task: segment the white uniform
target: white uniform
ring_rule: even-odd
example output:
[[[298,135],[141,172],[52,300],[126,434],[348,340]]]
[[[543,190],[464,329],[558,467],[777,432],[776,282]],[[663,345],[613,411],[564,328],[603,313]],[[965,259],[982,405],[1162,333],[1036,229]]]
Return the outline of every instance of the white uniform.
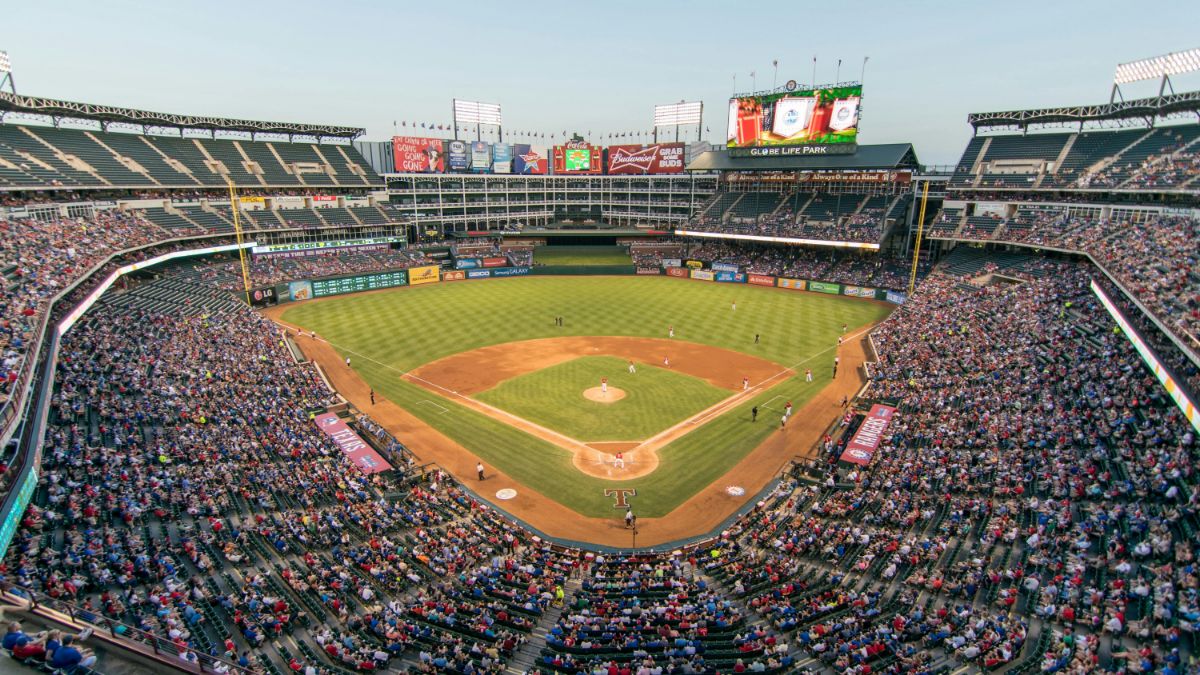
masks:
[[[602,393],[607,393],[607,380],[606,378],[601,380],[601,387]]]

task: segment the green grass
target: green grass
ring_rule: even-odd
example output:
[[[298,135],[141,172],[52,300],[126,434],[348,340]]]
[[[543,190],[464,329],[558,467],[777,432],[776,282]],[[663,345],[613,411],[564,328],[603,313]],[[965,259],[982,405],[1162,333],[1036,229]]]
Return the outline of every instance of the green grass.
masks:
[[[476,394],[474,398],[581,441],[636,441],[643,440],[730,396],[732,392],[715,387],[697,378],[640,363],[636,373],[628,373],[628,361],[608,356],[585,356],[508,380],[487,391]],[[581,393],[586,389],[597,386],[605,376],[610,386],[625,391],[626,397],[610,404],[588,400]]]
[[[616,246],[539,246],[534,249],[534,263],[544,265],[632,265],[632,260],[624,248]]]
[[[352,355],[355,369],[379,393],[480,456],[483,461],[586,516],[617,516],[603,490],[617,483],[585,476],[572,466],[570,453],[399,379],[401,373],[450,354],[518,340],[560,336],[621,335],[665,338],[668,324],[675,326],[676,338],[743,352],[801,370],[811,366],[816,379],[812,384],[795,377],[754,398],[660,450],[660,468],[646,477],[620,484],[638,488],[638,514],[649,517],[666,514],[739,461],[778,426],[778,416],[764,410],[756,424],[749,421],[749,408],[780,395],[798,408],[829,382],[833,348],[843,322],[853,330],[888,314],[885,306],[855,299],[738,284],[720,284],[655,277],[584,277],[535,277],[436,284],[300,304],[288,309],[283,319],[319,333],[345,355]],[[555,327],[553,316],[565,316],[566,327]],[[419,403],[434,399],[442,409]],[[761,344],[753,344],[754,333],[762,334]],[[829,421],[839,413],[831,408]]]

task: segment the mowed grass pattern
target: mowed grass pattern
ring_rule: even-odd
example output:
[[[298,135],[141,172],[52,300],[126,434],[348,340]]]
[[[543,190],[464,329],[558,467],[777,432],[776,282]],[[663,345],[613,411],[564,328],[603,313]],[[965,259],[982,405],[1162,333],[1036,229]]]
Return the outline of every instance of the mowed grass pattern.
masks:
[[[737,350],[802,370],[812,367],[816,381],[792,378],[660,450],[661,465],[652,475],[619,484],[638,488],[638,514],[648,517],[663,516],[734,465],[770,433],[778,433],[778,416],[764,409],[757,424],[749,421],[750,406],[767,404],[779,408],[789,398],[797,409],[830,381],[834,346],[844,322],[850,331],[887,315],[888,307],[855,299],[786,290],[655,277],[537,277],[448,283],[353,295],[288,308],[283,319],[319,333],[345,355],[353,356],[353,366],[376,391],[475,453],[488,464],[587,516],[620,517],[602,490],[617,483],[585,476],[572,466],[570,453],[400,379],[401,373],[444,356],[489,345],[553,336],[620,335],[666,338],[667,325],[675,326],[676,338]],[[565,316],[566,326],[555,327],[553,317]],[[761,333],[761,344],[753,344],[754,333]],[[830,409],[830,422],[841,409]]]
[[[733,392],[715,387],[697,378],[638,363],[635,373],[628,373],[628,361],[613,357],[586,356],[508,380],[487,391],[476,394],[474,398],[581,441],[641,441],[730,396]],[[583,395],[583,390],[598,386],[606,376],[609,386],[623,390],[626,397],[610,403],[588,400]]]
[[[539,246],[534,249],[534,261],[539,264],[546,265],[632,265],[632,258],[623,247],[613,246]]]

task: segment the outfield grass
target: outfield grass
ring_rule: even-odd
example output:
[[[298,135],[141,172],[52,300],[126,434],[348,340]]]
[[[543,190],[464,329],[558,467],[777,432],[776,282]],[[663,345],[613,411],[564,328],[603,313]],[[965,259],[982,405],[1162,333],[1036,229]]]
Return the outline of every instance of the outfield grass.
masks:
[[[637,441],[644,440],[726,398],[734,393],[713,386],[698,378],[643,364],[638,367],[636,373],[629,373],[627,361],[609,356],[585,356],[508,380],[487,391],[476,394],[474,398],[581,441]],[[581,393],[586,389],[597,386],[606,376],[609,386],[625,391],[625,398],[609,403],[588,400]]]
[[[299,304],[287,310],[283,319],[319,333],[344,355],[352,355],[355,369],[378,392],[480,456],[483,461],[587,516],[617,517],[602,490],[615,482],[586,476],[573,467],[570,453],[399,379],[401,373],[447,355],[494,344],[554,336],[619,335],[666,338],[667,325],[675,326],[676,338],[744,352],[797,369],[813,368],[815,382],[792,377],[660,450],[660,467],[651,475],[621,484],[638,488],[638,514],[648,517],[664,515],[733,466],[769,434],[778,432],[778,416],[764,410],[756,424],[749,421],[749,408],[779,396],[799,407],[829,382],[832,351],[844,322],[852,330],[888,314],[885,306],[855,299],[738,284],[721,284],[655,277],[535,277],[435,284]],[[554,326],[555,315],[567,318],[565,327]],[[762,334],[760,344],[753,344],[754,333]],[[440,406],[419,405],[434,399]]]
[[[633,260],[623,247],[613,246],[539,246],[534,249],[534,263],[551,266],[556,265],[562,266],[569,265],[631,265]]]

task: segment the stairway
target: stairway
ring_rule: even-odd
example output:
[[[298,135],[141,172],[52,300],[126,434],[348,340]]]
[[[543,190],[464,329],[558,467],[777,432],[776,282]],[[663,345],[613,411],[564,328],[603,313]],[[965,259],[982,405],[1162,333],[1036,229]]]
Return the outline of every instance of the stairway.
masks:
[[[519,648],[507,662],[505,673],[510,673],[514,675],[521,675],[536,667],[542,650],[546,645],[546,638],[551,627],[553,627],[563,613],[565,607],[556,607],[552,604],[541,616],[535,626],[528,641]],[[567,603],[582,586],[581,580],[573,578],[564,583],[565,600]]]

